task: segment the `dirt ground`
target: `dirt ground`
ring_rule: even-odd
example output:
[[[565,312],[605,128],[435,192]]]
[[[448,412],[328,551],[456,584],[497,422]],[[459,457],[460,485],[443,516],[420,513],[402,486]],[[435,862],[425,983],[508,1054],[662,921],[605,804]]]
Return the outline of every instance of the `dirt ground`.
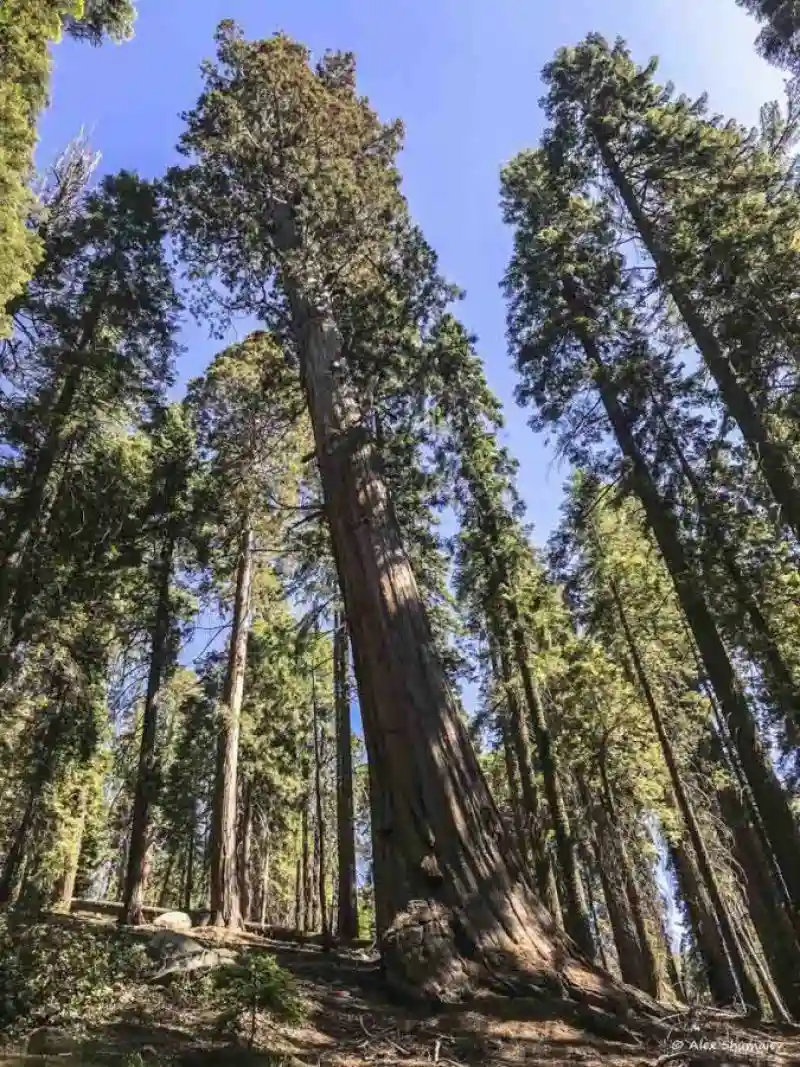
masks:
[[[586,1067],[672,1067],[747,1064],[757,1067],[800,1067],[800,1028],[751,1024],[721,1014],[678,1013],[654,1029],[635,1026],[620,1040],[610,1019],[599,1012],[578,1012],[562,1002],[484,996],[465,1005],[430,1008],[393,1002],[382,985],[379,965],[364,950],[323,952],[319,948],[269,940],[257,934],[222,934],[210,929],[192,930],[191,936],[205,944],[252,952],[268,951],[293,974],[309,1009],[306,1022],[298,1026],[276,1024],[261,1016],[253,1051],[233,1045],[215,1029],[216,1013],[194,1007],[190,997],[176,996],[174,990],[144,982],[123,990],[108,1017],[84,1025],[80,1050],[55,1056],[34,1056],[0,1051],[0,1067],[32,1067],[39,1065],[116,1064],[120,1067],[168,1064],[190,1067],[237,1065],[256,1067],[401,1067],[458,1067],[580,1064]],[[68,916],[56,921],[110,924],[110,917]],[[139,935],[147,939],[154,930],[142,927]]]

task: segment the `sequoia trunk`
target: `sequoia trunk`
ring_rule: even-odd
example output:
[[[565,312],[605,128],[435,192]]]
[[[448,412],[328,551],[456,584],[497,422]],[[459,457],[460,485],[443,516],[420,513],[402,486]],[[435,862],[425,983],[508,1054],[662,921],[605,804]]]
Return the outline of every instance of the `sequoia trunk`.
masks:
[[[609,977],[581,962],[535,897],[524,876],[520,858],[507,837],[437,655],[429,623],[365,425],[346,383],[341,338],[329,314],[308,302],[292,277],[284,277],[313,430],[333,550],[351,633],[372,786],[389,795],[383,832],[403,859],[402,899],[395,893],[390,925],[381,938],[388,981],[416,997],[451,995],[475,979],[488,981],[500,971],[560,986],[558,977],[586,995],[590,987],[613,996]],[[296,244],[293,223],[286,221],[277,243],[290,248]],[[376,878],[383,876],[376,857]]]

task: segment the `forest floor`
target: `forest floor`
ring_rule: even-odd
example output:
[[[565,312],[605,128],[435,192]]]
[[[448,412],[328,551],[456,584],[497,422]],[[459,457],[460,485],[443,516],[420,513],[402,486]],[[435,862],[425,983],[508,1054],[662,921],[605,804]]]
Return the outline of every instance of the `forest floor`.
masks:
[[[190,936],[211,948],[223,945],[242,954],[270,952],[293,977],[306,1005],[305,1020],[294,1026],[259,1016],[252,1050],[221,1034],[213,1005],[193,1003],[191,986],[181,982],[160,986],[144,979],[114,991],[100,1011],[89,1013],[71,1026],[74,1044],[58,1054],[36,1055],[0,1044],[0,1067],[68,1067],[172,1065],[179,1067],[424,1067],[509,1067],[517,1064],[538,1065],[579,1064],[589,1067],[681,1067],[685,1065],[749,1064],[758,1067],[800,1067],[800,1028],[779,1027],[709,1016],[677,1016],[655,1033],[644,1030],[621,1041],[603,1037],[603,1019],[576,1021],[562,1002],[485,996],[464,1005],[429,1008],[393,1003],[382,986],[378,964],[365,950],[322,951],[319,947],[274,941],[253,933],[232,934],[193,928]],[[80,936],[117,936],[112,917],[53,916],[47,922],[67,925]],[[133,935],[144,940],[153,936],[154,928],[142,927]]]

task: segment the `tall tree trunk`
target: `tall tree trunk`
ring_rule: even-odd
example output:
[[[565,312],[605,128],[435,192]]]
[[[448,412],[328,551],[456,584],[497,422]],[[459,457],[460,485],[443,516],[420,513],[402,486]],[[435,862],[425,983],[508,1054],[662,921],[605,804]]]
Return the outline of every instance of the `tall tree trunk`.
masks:
[[[324,944],[326,945],[330,936],[326,890],[326,829],[324,813],[322,782],[321,725],[319,719],[319,710],[317,696],[315,671],[312,666],[312,719],[314,758],[315,836],[315,866],[317,874],[318,903],[320,926]]]
[[[576,320],[575,330],[594,372],[601,399],[623,454],[631,464],[634,487],[669,571],[681,606],[688,622],[706,671],[730,731],[741,766],[763,818],[774,853],[791,894],[794,907],[800,906],[800,864],[796,861],[800,847],[800,834],[785,792],[771,766],[758,736],[755,723],[713,617],[686,555],[674,514],[661,497],[635,439],[597,345],[587,330],[580,325],[581,316],[588,313],[571,279],[563,279],[565,300]]]
[[[185,881],[183,893],[183,909],[188,912],[191,910],[194,884],[195,833],[196,827],[195,811],[193,803],[187,828]]]
[[[715,512],[702,483],[694,471],[670,425],[660,402],[653,398],[663,428],[678,461],[683,474],[697,502],[700,517],[710,543],[719,555],[727,572],[738,611],[740,624],[749,618],[755,637],[751,651],[755,660],[760,663],[771,695],[777,708],[788,723],[790,730],[795,731],[800,727],[800,688],[783,656],[769,620],[762,610],[760,605],[739,565],[737,549],[731,542],[726,529]]]
[[[234,609],[223,701],[223,712],[219,727],[216,774],[211,835],[211,861],[210,880],[212,924],[236,929],[241,923],[238,889],[236,851],[237,784],[240,717],[243,697],[250,619],[250,596],[253,568],[253,530],[248,516],[244,521],[240,538]]]
[[[743,874],[743,886],[751,918],[780,996],[795,1019],[800,1018],[800,949],[794,928],[782,905],[759,840],[750,823],[745,809],[731,786],[718,790],[717,794],[722,815],[733,836],[734,857]]]
[[[338,858],[337,935],[344,940],[358,938],[358,914],[356,884],[356,865],[350,697],[348,679],[348,663],[347,632],[343,618],[337,613],[334,619],[334,698],[336,717],[337,774],[337,838]]]
[[[749,973],[743,949],[740,943],[729,911],[725,902],[698,822],[681,774],[670,739],[667,734],[658,703],[655,698],[615,580],[608,576],[609,586],[628,648],[638,685],[648,707],[666,766],[679,811],[688,834],[730,965],[733,979],[736,984],[737,994],[745,1004],[757,1006],[759,1002],[757,991]]]
[[[675,875],[680,896],[686,907],[695,944],[703,959],[705,975],[712,998],[720,1005],[736,1003],[739,993],[724,941],[692,850],[688,840],[684,838],[677,842],[669,842],[670,865]]]
[[[243,920],[249,919],[251,908],[251,883],[253,822],[252,781],[248,780],[243,790],[241,818],[239,824],[239,836],[237,854],[237,868],[238,887],[241,916]]]
[[[758,360],[758,353],[743,350],[730,355],[726,353],[699,311],[688,290],[680,280],[672,256],[659,239],[656,229],[641,205],[631,184],[614,154],[601,125],[590,120],[589,128],[597,143],[603,163],[625,206],[655,266],[659,279],[671,296],[720,392],[723,402],[737,423],[781,511],[783,521],[792,528],[796,537],[800,540],[800,491],[787,449],[773,437],[747,389],[740,379],[736,369]]]
[[[36,813],[37,801],[39,797],[38,791],[30,790],[22,816],[11,838],[0,875],[0,907],[13,903],[20,890],[23,870],[28,861],[28,854]]]
[[[69,419],[84,372],[81,356],[89,338],[85,337],[74,356],[75,362],[65,371],[59,387],[44,413],[47,423],[45,437],[28,471],[26,485],[15,504],[14,515],[4,539],[0,556],[0,620],[5,622],[16,591],[16,577],[23,561],[32,532],[41,525],[42,512],[46,509],[51,477],[64,448]]]
[[[171,845],[168,853],[167,864],[157,902],[158,907],[162,908],[167,907],[170,899],[170,891],[176,860],[178,855],[179,841],[175,840]]]
[[[271,865],[271,832],[268,817],[264,816],[262,843],[262,856],[259,916],[259,921],[262,926],[266,924],[267,912],[269,902]]]
[[[56,884],[53,896],[53,906],[55,910],[69,912],[74,894],[85,829],[88,798],[88,783],[84,782],[79,789],[76,797],[77,805],[77,814],[76,823],[66,860],[64,868]]]
[[[585,809],[591,844],[597,858],[597,867],[600,877],[622,977],[624,981],[651,993],[653,984],[644,957],[640,940],[626,888],[623,853],[620,844],[619,831],[614,832],[602,803],[593,803],[586,783],[581,775],[575,776]],[[597,823],[597,835],[592,832],[592,823]]]
[[[303,874],[302,853],[298,851],[295,864],[295,890],[294,913],[294,922],[295,928],[298,933],[303,933],[305,929],[305,922],[303,902]]]
[[[641,960],[642,988],[658,1000],[665,997],[665,977],[659,964],[658,955],[646,918],[644,905],[637,880],[635,867],[631,859],[626,842],[626,829],[622,824],[608,774],[605,751],[603,748],[598,761],[603,794],[599,807],[607,814],[620,865],[620,869],[635,929]]]
[[[592,923],[592,927],[598,955],[601,966],[611,974],[611,969],[606,954],[599,920],[597,904],[592,887],[592,873],[591,866],[584,863],[582,867],[584,890],[587,901]]]
[[[285,265],[281,279],[287,293],[313,431],[332,545],[351,634],[372,783],[390,796],[385,829],[403,860],[404,883],[393,890],[392,926],[381,935],[384,965],[389,983],[417,997],[449,995],[472,980],[488,981],[499,971],[524,972],[526,979],[553,980],[556,974],[577,991],[591,985],[613,995],[610,980],[584,964],[562,940],[552,920],[536,899],[523,875],[521,859],[506,835],[437,654],[431,630],[366,427],[341,367],[342,340],[328,312],[308,301],[297,277]],[[277,249],[291,253],[298,243],[291,210],[274,205]]]
[[[22,815],[10,838],[10,842],[0,874],[0,908],[13,902],[21,886],[23,870],[27,866],[36,819],[38,802],[44,789],[52,779],[55,767],[55,759],[64,724],[61,705],[66,696],[66,692],[61,692],[53,700],[48,710],[48,716],[37,739],[37,752],[29,768],[25,786],[26,798]]]
[[[506,700],[506,710],[507,728],[519,775],[525,816],[524,852],[532,858],[535,883],[542,902],[559,927],[563,925],[563,919],[554,870],[544,837],[543,814],[540,809],[539,798],[532,761],[530,739],[527,720],[521,708],[514,680],[511,659],[501,634],[495,642],[500,664],[501,679]],[[574,857],[574,845],[570,835],[567,839],[567,847]],[[560,781],[557,776],[553,785],[556,795],[560,795]],[[578,925],[571,919],[566,931],[574,936],[570,928]],[[580,935],[585,938],[585,931]]]
[[[158,700],[164,676],[169,666],[172,613],[170,593],[175,545],[172,535],[165,537],[156,569],[157,601],[151,636],[151,651],[147,685],[143,711],[142,730],[134,798],[127,866],[120,918],[121,924],[140,925],[144,922],[142,911],[146,889],[146,863],[152,806],[157,799],[159,764],[156,748],[159,713]]]
[[[304,799],[302,819],[302,907],[303,919],[302,932],[308,933],[313,932],[315,928],[313,911],[314,901],[312,862],[311,824],[312,822],[309,811],[310,793]]]

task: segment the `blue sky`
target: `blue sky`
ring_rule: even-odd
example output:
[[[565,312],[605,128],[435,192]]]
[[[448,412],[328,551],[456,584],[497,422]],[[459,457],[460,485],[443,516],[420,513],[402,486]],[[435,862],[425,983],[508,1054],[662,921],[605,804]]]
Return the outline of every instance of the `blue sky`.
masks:
[[[558,46],[574,43],[591,30],[626,38],[640,62],[658,53],[663,75],[692,96],[708,89],[713,109],[749,123],[756,119],[760,104],[781,94],[783,78],[754,54],[755,24],[730,0],[434,0],[140,0],[136,39],[128,44],[94,49],[67,41],[54,49],[53,102],[41,125],[40,164],[49,161],[83,125],[102,156],[102,170],[136,169],[146,176],[158,175],[175,158],[174,147],[181,127],[179,113],[193,103],[199,88],[198,63],[213,52],[212,33],[221,17],[235,18],[251,38],[285,30],[319,54],[327,48],[347,48],[358,54],[360,86],[384,118],[403,118],[408,137],[401,164],[412,211],[440,256],[443,270],[468,293],[459,313],[478,336],[490,384],[505,403],[507,417],[506,442],[521,464],[521,487],[540,541],[555,525],[565,472],[553,466],[552,452],[527,427],[525,414],[513,402],[514,375],[505,350],[503,301],[498,287],[509,253],[509,235],[501,223],[498,205],[499,169],[515,152],[534,143],[541,132],[539,72]],[[217,347],[200,327],[188,326],[180,371],[183,379],[199,374]]]

